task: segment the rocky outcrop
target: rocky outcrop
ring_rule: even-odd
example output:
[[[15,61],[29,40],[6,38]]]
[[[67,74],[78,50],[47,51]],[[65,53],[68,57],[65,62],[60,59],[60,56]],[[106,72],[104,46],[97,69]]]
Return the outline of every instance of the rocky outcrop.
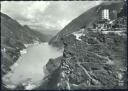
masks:
[[[45,78],[47,78],[46,82],[42,83],[46,85],[46,89],[66,89],[70,90],[81,89],[102,89],[100,88],[106,89],[125,88],[127,87],[127,76],[126,78],[127,70],[127,50],[126,52],[127,45],[126,47],[127,41],[127,36],[126,32],[116,33],[117,31],[110,32],[104,33],[106,31],[91,31],[80,29],[79,31],[75,32],[72,33],[62,38],[61,39],[62,44],[63,42],[64,48],[63,56],[59,58],[55,59],[51,59],[48,63],[46,67],[47,68],[49,72],[49,76]],[[41,86],[37,89],[43,89],[41,84]],[[49,86],[50,83],[50,88]]]
[[[119,86],[119,81],[123,79],[118,75],[122,75],[126,72],[123,72],[119,69],[126,69],[126,63],[127,65],[126,58],[126,37],[117,35],[118,34],[106,34],[89,32],[80,38],[82,39],[81,41],[77,40],[72,36],[67,37],[67,40],[65,40],[66,47],[64,53],[64,60],[62,60],[63,62],[62,70],[60,74],[63,74],[62,80],[64,77],[65,79],[68,78],[68,80],[65,80],[68,82],[67,86],[68,87],[71,87],[68,89],[74,89],[75,86],[77,88],[75,89],[93,88],[91,87],[98,88],[115,88]],[[61,84],[61,81],[57,83]],[[71,85],[69,86],[68,85],[69,83]],[[63,85],[60,86],[63,87]]]
[[[49,73],[53,73],[59,66],[61,63],[61,61],[63,57],[61,56],[55,59],[49,59],[48,63],[46,65],[46,69],[47,69]]]

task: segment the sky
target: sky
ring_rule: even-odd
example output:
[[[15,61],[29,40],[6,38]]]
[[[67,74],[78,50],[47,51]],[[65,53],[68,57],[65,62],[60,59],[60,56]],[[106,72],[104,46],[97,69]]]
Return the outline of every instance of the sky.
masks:
[[[86,11],[90,8],[91,8],[101,3],[101,1],[5,1],[1,2],[1,12],[2,12],[8,15],[19,22],[19,23],[23,25],[27,25],[34,29],[41,30],[41,29],[54,30],[60,30],[64,28],[64,26],[65,26],[75,18],[77,17]]]

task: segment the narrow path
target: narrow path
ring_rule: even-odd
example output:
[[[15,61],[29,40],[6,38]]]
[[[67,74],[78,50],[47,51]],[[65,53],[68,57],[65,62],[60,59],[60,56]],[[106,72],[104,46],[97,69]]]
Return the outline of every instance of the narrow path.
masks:
[[[88,76],[90,81],[91,81],[95,84],[99,84],[100,82],[97,80],[96,79],[92,78],[88,71],[85,69],[87,68],[85,68],[78,62],[77,61],[78,66],[82,68],[87,76]]]

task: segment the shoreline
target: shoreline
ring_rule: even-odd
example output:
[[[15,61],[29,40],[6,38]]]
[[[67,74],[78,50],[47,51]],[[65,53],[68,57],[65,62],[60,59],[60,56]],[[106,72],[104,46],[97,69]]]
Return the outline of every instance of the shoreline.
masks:
[[[3,82],[5,81],[5,79],[8,80],[8,76],[7,78],[3,79],[3,77],[7,75],[8,74],[13,74],[13,69],[15,69],[19,64],[17,62],[21,61],[19,60],[21,56],[27,53],[27,48],[37,45],[42,43],[44,42],[39,43],[41,42],[37,42],[29,44],[24,44],[25,47],[27,47],[19,51],[20,55],[16,61],[9,67],[10,71],[9,71],[5,74],[3,75],[2,79],[2,84],[5,84],[5,85],[2,86],[6,89],[11,89],[9,90],[13,89],[12,90],[16,88],[18,86],[12,85],[7,85]]]
[[[16,62],[10,67],[11,69],[11,71],[10,71],[5,75],[3,76],[5,79],[4,85],[5,83],[6,85],[5,87],[8,89],[14,89],[12,90],[18,89],[16,88],[20,85],[18,81],[18,84],[15,84],[12,82],[11,81],[14,77],[14,75],[10,76],[8,76],[12,78],[7,79],[9,78],[5,76],[9,74],[11,75],[12,74],[17,74],[15,73],[14,73],[16,68],[18,67],[16,66],[22,67],[21,64],[19,64],[22,60],[23,62],[22,64],[26,62],[24,61],[23,61],[21,57],[24,55],[26,55],[26,53],[28,53],[29,48],[31,51],[32,52],[31,48],[34,46],[37,46],[34,48],[38,48],[39,51],[41,47],[42,49],[42,46],[45,46],[43,47],[45,50],[45,47],[46,47],[46,50],[47,52],[47,49],[48,48],[48,52],[50,52],[50,50],[54,52],[55,50],[56,52],[57,50],[57,54],[53,54],[55,53],[51,54],[51,59],[53,57],[57,57],[54,55],[59,55],[58,53],[61,53],[62,49],[61,51],[58,51],[59,50],[58,48],[54,48],[46,42],[42,43],[36,43],[27,45],[27,47],[25,49],[21,50],[22,52],[20,56]],[[23,86],[25,88],[27,88],[23,90],[31,90],[39,86],[40,86],[40,80],[39,83],[37,79],[37,83],[35,78],[34,78],[35,80],[34,82],[34,80],[30,81],[32,80],[25,81],[22,83],[21,81],[21,86]],[[49,58],[50,56],[46,55],[46,56],[42,61],[44,60],[43,64],[41,63],[42,67],[43,66],[42,70],[39,70],[42,71],[43,69],[43,73],[41,71],[41,75],[42,74],[44,74],[39,76],[41,77],[43,76],[42,81],[46,76],[48,74],[45,74],[49,72],[46,72],[46,65],[50,58]],[[44,54],[40,52],[42,54],[39,54],[43,56],[45,53]],[[27,62],[28,62],[27,65],[30,61],[30,58]],[[27,78],[29,77],[27,76],[26,75],[25,79]],[[42,58],[39,60],[37,61],[39,61],[39,63]],[[24,78],[24,77],[20,79],[23,80]],[[36,73],[32,74],[34,75],[34,77],[36,76],[34,74]],[[9,83],[9,79],[11,79],[10,82]],[[29,54],[30,56],[30,52],[29,50]],[[37,68],[37,71],[39,68],[41,67]],[[48,46],[48,47],[47,47],[46,46],[49,45]],[[36,54],[38,55],[38,53]],[[38,56],[36,57],[38,58]],[[37,60],[36,58],[35,60]],[[40,74],[40,72],[38,73]],[[11,77],[13,76],[13,78]]]

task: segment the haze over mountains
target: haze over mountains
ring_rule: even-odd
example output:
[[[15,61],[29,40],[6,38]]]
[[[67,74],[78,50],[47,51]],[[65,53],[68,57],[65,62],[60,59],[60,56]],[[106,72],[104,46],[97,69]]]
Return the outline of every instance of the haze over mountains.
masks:
[[[58,32],[66,25],[72,20],[77,17],[84,12],[90,8],[95,6],[96,5],[97,5],[101,2],[99,1],[84,1],[86,2],[81,1],[77,2],[78,1],[71,1],[73,2],[67,1],[58,1],[60,2],[52,1],[44,1],[36,2],[32,1],[26,2],[21,1],[19,2],[12,1],[10,2],[6,1],[1,3],[1,11],[6,14],[13,18],[14,19],[16,19],[19,23],[23,25],[27,25],[31,28],[48,34],[53,33],[57,30]]]
[[[2,52],[1,56],[1,60],[2,72],[2,74],[8,73],[6,72],[9,71],[9,67],[17,60],[20,55],[20,50],[24,49],[25,47],[26,49],[25,44],[32,44],[36,42],[44,42],[49,40],[48,36],[45,35],[31,29],[26,25],[23,26],[21,25],[15,20],[5,14],[1,13],[0,12],[1,18],[1,54]]]

